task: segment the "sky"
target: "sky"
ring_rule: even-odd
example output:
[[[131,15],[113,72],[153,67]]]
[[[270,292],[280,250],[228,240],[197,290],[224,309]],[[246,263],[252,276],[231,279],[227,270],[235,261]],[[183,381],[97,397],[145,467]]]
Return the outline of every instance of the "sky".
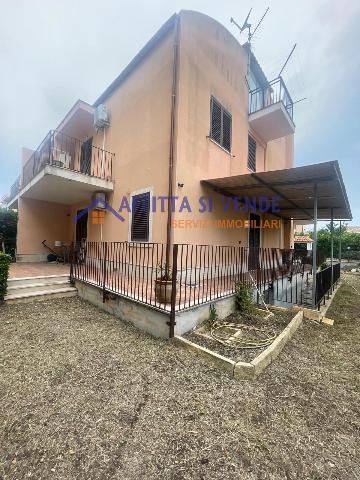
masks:
[[[307,97],[294,107],[295,135],[295,166],[333,160],[339,161],[354,217],[352,225],[360,225],[360,54],[360,2],[356,0],[221,0],[151,0],[134,1],[111,0],[0,0],[0,106],[0,198],[9,191],[19,172],[21,147],[36,148],[49,130],[55,128],[78,98],[92,104],[163,23],[175,12],[185,9],[195,10],[209,15],[219,21],[241,41],[246,41],[229,21],[232,16],[241,24],[252,6],[251,19],[255,25],[269,5],[270,9],[253,39],[253,50],[269,79],[276,77],[295,43],[297,47],[286,68],[283,76],[294,101]]]

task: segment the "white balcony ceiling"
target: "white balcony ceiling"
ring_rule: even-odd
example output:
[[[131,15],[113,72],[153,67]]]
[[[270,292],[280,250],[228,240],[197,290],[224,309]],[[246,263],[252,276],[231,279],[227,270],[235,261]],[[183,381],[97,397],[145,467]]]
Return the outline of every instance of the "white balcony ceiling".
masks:
[[[266,142],[268,142],[294,133],[295,129],[295,125],[282,102],[278,102],[249,115],[249,123],[252,129]]]
[[[114,190],[113,182],[58,167],[47,165],[44,169],[31,180],[20,192],[20,196],[24,198],[30,198],[44,201],[70,205],[85,201],[89,201],[95,192],[110,192]]]

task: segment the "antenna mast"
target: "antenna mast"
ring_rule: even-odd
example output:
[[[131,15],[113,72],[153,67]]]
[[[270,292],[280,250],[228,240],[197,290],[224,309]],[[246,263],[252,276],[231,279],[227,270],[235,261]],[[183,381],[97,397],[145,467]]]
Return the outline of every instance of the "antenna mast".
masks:
[[[250,10],[242,26],[240,28],[240,25],[235,21],[233,17],[231,17],[230,22],[234,24],[239,29],[240,33],[240,34],[246,29],[248,29],[248,39],[247,43],[248,51],[247,74],[247,81],[249,86],[249,81],[248,81],[250,73],[250,69],[251,49],[251,40],[253,36],[262,22],[267,13],[269,9],[269,7],[268,7],[258,23],[252,32],[251,31],[251,27],[252,25],[253,24],[249,23],[249,19],[252,9],[252,7]]]
[[[297,45],[295,42],[294,46],[291,51],[286,60],[279,73],[278,77],[280,77],[287,64],[291,57]]]

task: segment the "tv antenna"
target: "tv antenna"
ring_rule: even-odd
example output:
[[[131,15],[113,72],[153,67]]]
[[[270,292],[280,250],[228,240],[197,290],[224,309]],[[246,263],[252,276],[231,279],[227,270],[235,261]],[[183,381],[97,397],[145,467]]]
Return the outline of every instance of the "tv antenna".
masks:
[[[282,67],[278,75],[278,77],[280,77],[285,68],[291,57],[297,45],[296,43],[295,43],[285,62]]]
[[[265,17],[269,10],[268,6],[265,12],[253,30],[251,30],[252,25],[249,21],[250,13],[251,15],[252,7],[250,10],[242,26],[241,26],[235,21],[233,17],[231,17],[230,22],[234,24],[239,30],[241,35],[244,30],[248,29],[248,59],[247,72],[247,76],[249,76],[250,72],[250,60],[251,44],[251,40],[257,30]]]

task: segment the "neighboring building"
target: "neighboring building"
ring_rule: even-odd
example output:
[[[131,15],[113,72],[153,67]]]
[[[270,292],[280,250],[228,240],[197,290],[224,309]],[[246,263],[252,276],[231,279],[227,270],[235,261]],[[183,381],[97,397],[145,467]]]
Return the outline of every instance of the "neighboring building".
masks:
[[[346,226],[346,231],[348,231],[350,233],[360,233],[360,226]]]
[[[90,240],[178,243],[290,248],[292,235],[291,218],[311,219],[312,200],[306,189],[312,189],[314,177],[328,182],[337,182],[339,205],[338,216],[349,217],[348,203],[336,162],[294,169],[294,141],[293,102],[281,77],[268,81],[248,45],[243,45],[218,22],[205,15],[190,11],[182,11],[169,19],[92,106],[79,99],[55,130],[49,133],[36,151],[23,149],[21,176],[13,186],[8,206],[18,208],[19,216],[17,246],[18,261],[38,261],[46,259],[48,252],[42,243],[44,239],[52,247],[57,241],[66,244],[86,238]],[[259,221],[260,217],[281,220],[281,228],[259,230],[255,228],[179,228],[180,220],[199,219],[208,221],[234,219],[234,212],[224,212],[221,203],[222,195],[229,196],[279,195],[281,213],[268,215],[240,212],[235,214],[238,219]],[[186,196],[194,211],[159,212],[160,203],[153,214],[150,204],[153,196]],[[123,222],[109,211],[99,214],[84,211],[98,193],[105,194],[109,205],[118,212],[124,195],[129,196],[132,213],[122,210]],[[215,198],[213,210],[200,214],[194,207],[202,196]],[[327,205],[319,209],[319,218],[329,218],[329,209]],[[250,75],[246,74],[250,57]]]

